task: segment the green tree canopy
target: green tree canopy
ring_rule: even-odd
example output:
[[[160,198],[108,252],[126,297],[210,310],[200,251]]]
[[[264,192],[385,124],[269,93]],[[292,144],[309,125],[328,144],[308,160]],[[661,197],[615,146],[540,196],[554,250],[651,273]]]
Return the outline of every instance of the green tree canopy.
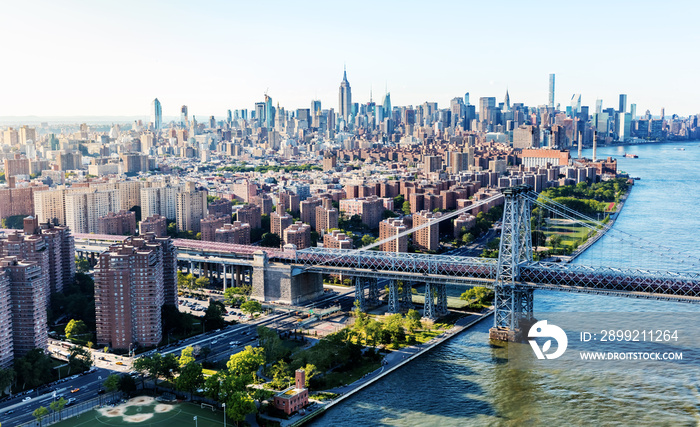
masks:
[[[402,205],[402,210],[405,215],[410,215],[411,213],[411,206],[409,201],[405,201]]]
[[[256,300],[251,300],[244,302],[240,307],[243,312],[251,315],[254,313],[258,312],[262,312],[262,306],[260,302]]]
[[[83,334],[87,331],[87,327],[83,321],[79,320],[71,319],[68,323],[65,328],[65,332],[66,338],[71,339]]]
[[[188,346],[181,350],[181,355],[179,359],[179,367],[183,367],[193,362],[195,362],[194,352],[194,348],[192,346]]]
[[[176,380],[176,385],[179,390],[190,392],[191,395],[194,390],[204,384],[204,378],[201,364],[192,361],[183,367],[179,375]]]
[[[246,346],[244,351],[232,355],[227,363],[227,367],[230,374],[241,377],[246,376],[250,376],[251,380],[255,378],[257,370],[265,363],[264,349],[260,348],[254,348],[250,346]]]

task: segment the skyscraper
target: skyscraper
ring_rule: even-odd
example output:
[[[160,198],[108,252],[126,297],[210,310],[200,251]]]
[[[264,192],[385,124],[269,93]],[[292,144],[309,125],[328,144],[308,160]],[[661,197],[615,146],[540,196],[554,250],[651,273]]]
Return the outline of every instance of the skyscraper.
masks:
[[[188,125],[188,109],[186,105],[182,105],[184,106],[181,106],[181,114],[180,123],[182,127],[187,127]]]
[[[160,131],[162,128],[162,110],[160,102],[156,97],[151,105],[151,121],[156,131]]]
[[[618,112],[620,113],[624,113],[626,112],[627,96],[626,94],[620,94],[619,97],[619,105]]]
[[[468,106],[470,105],[470,99],[469,101],[470,96],[468,91],[464,96],[464,104]]]
[[[549,108],[554,108],[555,88],[555,73],[554,75],[553,73],[549,75],[549,96],[548,100]]]
[[[351,114],[351,107],[352,103],[351,88],[346,75],[346,70],[344,69],[343,79],[340,85],[339,92],[339,112],[342,119],[347,123]]]
[[[274,127],[275,111],[272,102],[272,98],[265,94],[265,125],[267,129],[271,129]]]

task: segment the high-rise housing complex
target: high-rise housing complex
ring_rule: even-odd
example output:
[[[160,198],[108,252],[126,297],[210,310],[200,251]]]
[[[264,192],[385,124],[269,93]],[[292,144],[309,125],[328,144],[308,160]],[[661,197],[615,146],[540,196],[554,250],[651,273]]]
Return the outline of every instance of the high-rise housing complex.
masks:
[[[343,79],[340,85],[339,92],[339,112],[342,119],[344,120],[346,124],[349,122],[351,114],[352,98],[350,85],[347,79],[346,70],[344,69]]]
[[[200,231],[200,220],[206,216],[207,210],[207,191],[197,191],[195,182],[187,182],[184,189],[177,194],[177,216],[176,218],[178,231],[192,231],[196,233]]]
[[[9,276],[4,269],[0,268],[0,323],[6,327],[0,328],[0,369],[6,369],[12,366],[14,356],[12,334],[12,328],[7,326],[12,324],[12,314],[11,293],[10,280]]]
[[[152,102],[151,106],[150,119],[154,129],[159,132],[162,128],[162,110],[160,101],[156,97]]]
[[[122,243],[112,246],[100,255],[95,271],[95,296],[97,331],[97,343],[119,349],[128,349],[137,346],[155,346],[162,340],[161,310],[164,304],[177,306],[176,269],[176,251],[170,238],[157,238],[152,235],[136,237],[130,237]]]
[[[177,216],[177,195],[181,189],[180,186],[175,186],[168,184],[162,186],[149,187],[140,189],[141,201],[141,206],[142,218],[147,218],[155,215],[159,215],[163,216],[169,220],[175,220]]]
[[[3,325],[3,329],[11,326],[12,332],[13,354],[15,358],[22,357],[34,348],[47,349],[48,341],[47,310],[47,300],[48,276],[44,274],[40,265],[33,261],[26,261],[20,260],[16,257],[5,257],[0,259],[0,270],[3,270],[9,280],[11,308],[11,322]]]
[[[110,212],[118,212],[120,205],[120,195],[118,191],[114,190],[101,191],[95,190],[90,192],[73,192],[65,194],[65,206],[66,226],[70,228],[74,233],[99,233],[99,218],[105,216]]]
[[[382,241],[388,238],[393,237],[407,230],[407,229],[402,220],[389,218],[380,222],[379,227],[379,240]],[[408,236],[405,235],[400,237],[395,238],[390,241],[386,242],[381,245],[380,250],[390,252],[407,252]]]
[[[291,244],[295,245],[297,249],[302,249],[311,247],[311,239],[310,237],[311,227],[299,221],[286,228],[283,232],[283,238],[284,244]]]
[[[243,223],[248,223],[253,228],[261,228],[261,219],[262,211],[260,207],[256,205],[249,204],[241,207],[237,210],[237,220]]]
[[[437,223],[426,226],[414,232],[413,235],[414,245],[417,249],[431,251],[436,251],[439,247],[439,223]],[[413,214],[413,228],[418,227],[442,216],[442,212],[434,213],[426,211],[420,211]]]
[[[165,217],[157,214],[156,215],[150,216],[143,220],[139,224],[139,232],[142,236],[148,233],[153,233],[157,237],[165,237],[167,234],[167,221]]]
[[[552,109],[554,108],[555,96],[555,74],[553,74],[555,73],[549,74],[549,86],[548,105],[551,110]]]

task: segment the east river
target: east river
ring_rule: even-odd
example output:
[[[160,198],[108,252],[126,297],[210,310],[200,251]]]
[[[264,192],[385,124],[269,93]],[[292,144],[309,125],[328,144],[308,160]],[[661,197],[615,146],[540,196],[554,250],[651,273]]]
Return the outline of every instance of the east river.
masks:
[[[611,367],[592,363],[575,369],[513,369],[507,362],[508,352],[505,348],[489,345],[488,333],[493,320],[487,319],[459,336],[349,398],[314,421],[313,425],[352,426],[390,425],[395,426],[534,425],[698,425],[700,421],[700,364],[686,355],[685,363],[669,362],[647,366],[633,363]],[[598,149],[598,158],[610,156],[618,159],[618,168],[638,178],[614,229],[674,249],[680,249],[700,258],[700,214],[700,142],[668,143]],[[550,291],[535,291],[535,311],[578,313],[604,312],[649,313],[669,313],[681,323],[698,325],[700,304],[691,304]],[[605,236],[575,262],[596,264],[602,258],[621,267],[644,267],[657,257],[641,250],[637,253],[612,249],[611,237]],[[691,270],[690,261],[666,266],[674,270]],[[699,351],[700,342],[686,343],[686,350]],[[637,154],[639,159],[625,158],[625,153]],[[590,158],[590,149],[583,153]]]

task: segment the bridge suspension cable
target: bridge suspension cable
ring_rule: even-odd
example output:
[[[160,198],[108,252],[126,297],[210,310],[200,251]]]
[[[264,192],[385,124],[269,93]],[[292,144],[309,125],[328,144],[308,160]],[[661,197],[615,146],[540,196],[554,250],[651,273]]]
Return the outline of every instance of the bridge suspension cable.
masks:
[[[609,225],[586,216],[575,210],[543,195],[532,192],[525,195],[529,200],[541,207],[552,211],[556,214],[579,224],[593,231],[598,232],[602,229],[610,233],[609,236],[616,239],[621,242],[629,241],[638,244],[637,248],[653,254],[658,255],[670,260],[700,266],[700,258],[667,246],[657,244],[614,228]]]
[[[357,249],[347,251],[347,255],[352,255],[362,251],[366,251],[415,232],[427,227],[433,226],[441,222],[468,212],[474,209],[498,200],[503,198],[503,194],[499,193],[486,199],[474,203],[457,210],[433,219],[425,223],[384,239]],[[336,257],[331,259],[319,262],[321,264],[335,261],[340,257]]]

